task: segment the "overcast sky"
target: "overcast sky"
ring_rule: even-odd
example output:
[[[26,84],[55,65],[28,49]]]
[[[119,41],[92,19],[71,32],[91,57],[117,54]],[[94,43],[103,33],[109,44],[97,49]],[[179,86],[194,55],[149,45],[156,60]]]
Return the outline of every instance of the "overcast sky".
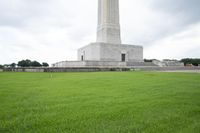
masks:
[[[77,60],[77,49],[92,42],[95,42],[96,38],[97,16],[97,0],[0,0],[0,64],[16,62],[23,59],[28,59],[52,63],[65,60]],[[120,0],[120,17],[122,40],[123,44],[143,45],[144,49],[144,57],[148,58],[167,59],[165,58],[178,59],[187,57],[200,58],[200,0],[124,0]]]

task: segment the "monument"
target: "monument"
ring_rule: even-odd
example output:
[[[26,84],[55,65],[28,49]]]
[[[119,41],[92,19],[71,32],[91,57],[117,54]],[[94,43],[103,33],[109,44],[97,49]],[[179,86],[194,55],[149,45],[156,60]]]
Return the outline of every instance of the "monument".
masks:
[[[132,66],[139,63],[139,64],[144,63],[143,60],[143,48],[142,46],[132,45],[122,44],[121,41],[120,23],[119,6],[119,0],[98,0],[98,18],[97,35],[96,42],[83,47],[82,48],[78,49],[78,61],[67,61],[59,62],[52,65],[55,67],[75,67],[96,66],[116,66],[114,67],[123,66]]]
[[[117,0],[99,0],[98,7],[98,18],[97,35],[97,42],[102,42],[114,44],[121,44],[120,26],[119,21],[119,1]]]

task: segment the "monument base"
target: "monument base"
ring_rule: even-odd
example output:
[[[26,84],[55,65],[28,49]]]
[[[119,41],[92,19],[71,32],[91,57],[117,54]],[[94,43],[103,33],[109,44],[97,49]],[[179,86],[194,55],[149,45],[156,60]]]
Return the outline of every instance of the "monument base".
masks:
[[[61,61],[63,62],[58,62],[54,64],[53,63],[53,67],[123,67],[121,68],[130,67],[142,67],[140,66],[144,67],[146,66],[147,67],[151,67],[158,66],[153,63],[149,62],[126,62],[110,61]]]
[[[64,61],[53,64],[53,67],[123,67],[142,66],[155,66],[155,64],[151,63],[145,63],[143,60],[143,47],[141,46],[132,45],[120,44],[99,43],[98,43],[92,43],[88,45],[79,49],[78,52],[78,61]]]
[[[143,48],[144,47],[135,45],[119,44],[102,43],[98,43],[98,42],[96,43],[92,43],[78,50],[78,61],[99,61],[124,62],[143,62]]]

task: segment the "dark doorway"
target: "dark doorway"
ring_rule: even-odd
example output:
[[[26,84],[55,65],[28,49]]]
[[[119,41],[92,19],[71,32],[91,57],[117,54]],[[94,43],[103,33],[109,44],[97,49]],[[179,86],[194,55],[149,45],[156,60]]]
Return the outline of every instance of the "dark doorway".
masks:
[[[125,62],[126,60],[126,54],[121,54],[121,58],[122,62]]]
[[[82,54],[81,59],[81,61],[84,61],[84,56]]]

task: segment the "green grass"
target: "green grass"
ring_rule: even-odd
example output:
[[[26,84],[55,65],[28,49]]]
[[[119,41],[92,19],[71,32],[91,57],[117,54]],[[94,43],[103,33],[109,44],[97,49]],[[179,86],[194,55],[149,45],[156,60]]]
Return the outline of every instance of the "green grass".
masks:
[[[200,74],[172,73],[144,72],[101,72],[97,73],[53,73],[51,78],[51,73],[0,73],[0,133],[58,133],[200,133]]]

